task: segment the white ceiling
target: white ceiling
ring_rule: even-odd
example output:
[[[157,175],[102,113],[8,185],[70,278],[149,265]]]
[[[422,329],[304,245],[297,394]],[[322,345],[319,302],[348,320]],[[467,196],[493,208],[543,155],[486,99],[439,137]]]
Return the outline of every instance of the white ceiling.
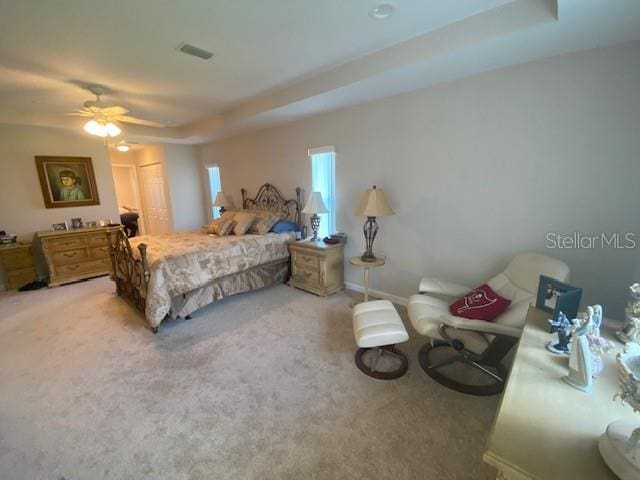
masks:
[[[126,127],[131,138],[200,142],[243,129],[282,121],[433,84],[490,69],[552,55],[640,38],[640,0],[558,0],[502,0],[394,0],[398,10],[390,20],[374,21],[366,13],[380,1],[365,0],[131,0],[120,2],[101,0],[0,0],[0,122],[78,127],[79,119],[63,116],[92,97],[82,87],[92,83],[102,84],[112,92],[106,99],[130,109],[134,115],[172,125],[164,129]],[[207,62],[176,52],[175,48],[182,40],[211,51],[216,55]]]

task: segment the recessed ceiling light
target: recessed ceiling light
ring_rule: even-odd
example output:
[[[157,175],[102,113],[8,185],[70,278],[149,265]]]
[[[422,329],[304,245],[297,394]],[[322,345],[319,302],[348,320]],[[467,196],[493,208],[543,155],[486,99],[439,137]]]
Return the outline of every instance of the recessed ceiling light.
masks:
[[[384,20],[390,18],[394,13],[396,8],[394,4],[388,3],[382,3],[377,6],[369,11],[369,16],[376,20]]]

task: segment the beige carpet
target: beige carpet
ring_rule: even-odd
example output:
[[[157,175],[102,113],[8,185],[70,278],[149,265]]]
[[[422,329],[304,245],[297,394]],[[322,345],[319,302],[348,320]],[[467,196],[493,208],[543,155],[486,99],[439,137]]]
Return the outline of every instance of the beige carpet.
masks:
[[[411,360],[407,376],[389,383],[364,376],[353,364],[354,344],[350,312],[351,297],[343,292],[324,299],[283,285],[226,299],[195,314],[192,320],[165,322],[156,336],[144,327],[142,318],[114,294],[114,286],[106,277],[83,283],[28,293],[0,293],[0,478],[9,480],[182,479],[462,479],[493,478],[494,472],[480,460],[499,397],[479,398],[451,392],[430,379],[418,368],[417,351],[423,340],[411,330],[412,340],[401,347]]]

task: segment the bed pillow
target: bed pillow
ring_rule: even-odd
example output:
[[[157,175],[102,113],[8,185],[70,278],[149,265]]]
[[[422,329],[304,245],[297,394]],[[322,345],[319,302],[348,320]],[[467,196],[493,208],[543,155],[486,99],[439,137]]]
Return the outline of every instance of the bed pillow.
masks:
[[[464,318],[489,321],[493,320],[507,309],[511,303],[511,300],[502,297],[492,290],[489,285],[483,284],[450,305],[449,309],[453,315]]]
[[[294,232],[299,230],[298,225],[292,222],[285,220],[280,220],[275,223],[271,229],[272,232],[277,233]]]
[[[233,234],[239,236],[246,234],[251,226],[255,222],[256,218],[255,214],[247,212],[236,212],[233,219],[236,223],[233,228]]]
[[[249,229],[249,233],[258,234],[262,235],[267,233],[280,218],[276,215],[268,211],[252,210],[248,212],[256,215],[256,220]]]
[[[220,219],[223,221],[218,224],[213,233],[219,236],[226,236],[230,234],[236,224],[235,220],[228,220]]]
[[[236,213],[238,213],[238,211],[234,210],[226,210],[218,219],[233,220]]]

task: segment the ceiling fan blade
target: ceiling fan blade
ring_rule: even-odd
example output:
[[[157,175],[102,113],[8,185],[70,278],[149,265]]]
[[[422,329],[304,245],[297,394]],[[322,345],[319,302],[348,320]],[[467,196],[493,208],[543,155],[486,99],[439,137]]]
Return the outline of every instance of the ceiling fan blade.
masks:
[[[125,108],[118,106],[113,106],[109,107],[105,107],[101,109],[101,113],[108,116],[120,116],[124,115],[129,112]]]
[[[80,111],[76,111],[78,112],[67,113],[63,115],[72,116],[76,116],[91,117],[95,116],[91,113]]]
[[[145,120],[130,116],[121,115],[116,118],[116,120],[128,123],[147,126],[159,128],[164,128],[166,125],[153,121]]]

